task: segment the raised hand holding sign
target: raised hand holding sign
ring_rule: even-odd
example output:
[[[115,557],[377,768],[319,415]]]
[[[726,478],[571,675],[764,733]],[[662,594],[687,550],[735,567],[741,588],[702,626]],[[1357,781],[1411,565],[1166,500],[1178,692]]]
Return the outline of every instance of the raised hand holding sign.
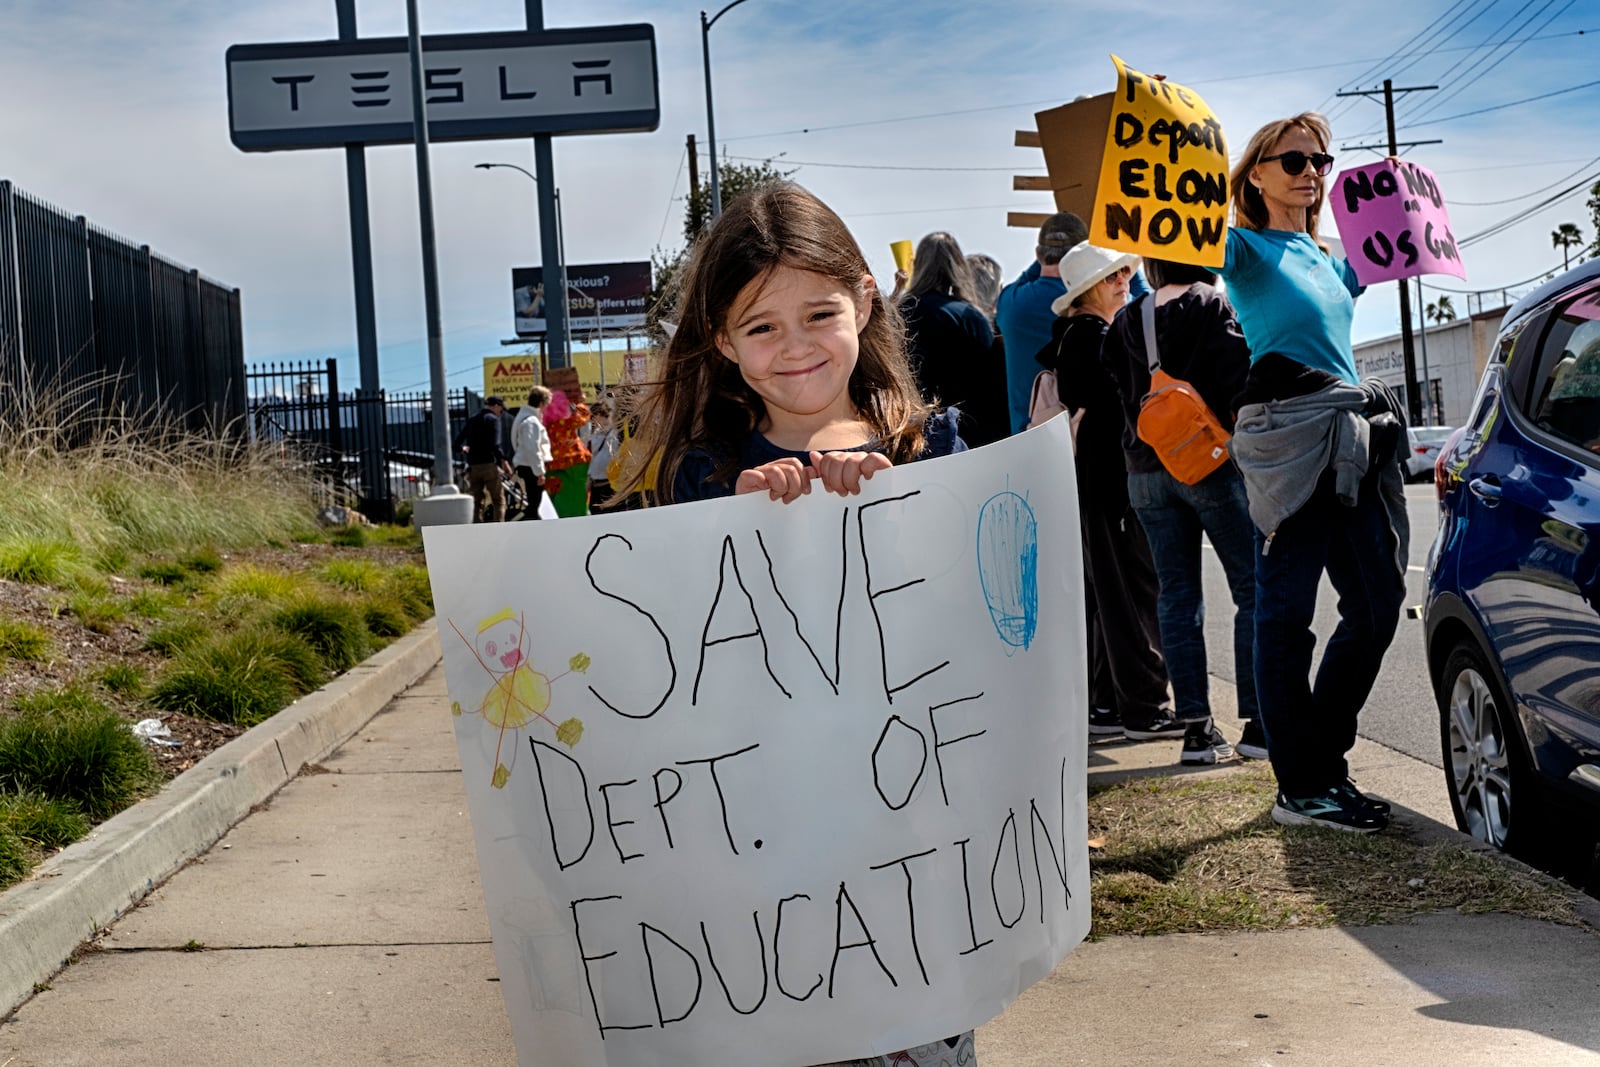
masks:
[[[1397,159],[1387,160],[1343,171],[1334,180],[1330,195],[1334,216],[1351,265],[1362,285],[1429,274],[1447,274],[1465,279],[1465,272],[1437,179],[1424,167]]]

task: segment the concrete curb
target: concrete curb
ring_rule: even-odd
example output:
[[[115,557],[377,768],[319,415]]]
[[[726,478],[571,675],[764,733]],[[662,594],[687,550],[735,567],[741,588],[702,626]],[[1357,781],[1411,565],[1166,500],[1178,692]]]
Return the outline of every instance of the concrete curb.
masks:
[[[6,1015],[34,993],[34,987],[62,968],[78,945],[121,915],[192,858],[207,849],[256,806],[296,776],[305,765],[325,757],[364,726],[396,695],[417,682],[441,657],[436,625],[431,622],[215,751],[160,792],[105,821],[88,836],[44,863],[30,879],[0,895],[0,1016]]]

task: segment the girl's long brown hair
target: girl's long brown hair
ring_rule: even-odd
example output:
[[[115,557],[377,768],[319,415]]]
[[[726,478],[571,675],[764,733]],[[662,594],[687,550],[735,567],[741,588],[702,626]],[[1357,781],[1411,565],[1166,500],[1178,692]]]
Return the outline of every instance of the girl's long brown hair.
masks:
[[[1318,144],[1319,150],[1326,152],[1331,141],[1331,129],[1326,118],[1320,112],[1309,111],[1269,123],[1257,131],[1250,140],[1238,162],[1232,169],[1229,182],[1234,214],[1231,224],[1258,231],[1270,228],[1270,213],[1261,192],[1249,180],[1249,173],[1283,136],[1297,128],[1309,134]],[[1317,235],[1318,222],[1325,201],[1327,184],[1325,180],[1320,186],[1315,202],[1307,208],[1307,232],[1314,242],[1326,250],[1326,246]]]
[[[738,475],[741,446],[767,415],[763,400],[744,381],[736,364],[718,351],[716,341],[740,292],[781,266],[822,275],[859,294],[869,271],[864,257],[842,220],[813,194],[791,182],[776,182],[750,191],[733,202],[702,236],[677,284],[677,326],[665,349],[660,379],[641,386],[628,414],[633,430],[627,465],[616,493],[618,499],[645,487],[652,459],[660,460],[653,491],[658,502],[672,503],[672,485],[688,451],[702,448],[718,461],[713,478],[727,483]],[[906,357],[903,321],[875,286],[868,291],[872,311],[859,339],[859,358],[849,384],[850,400],[889,458],[897,465],[914,459],[923,447],[923,428],[929,409],[922,401]]]

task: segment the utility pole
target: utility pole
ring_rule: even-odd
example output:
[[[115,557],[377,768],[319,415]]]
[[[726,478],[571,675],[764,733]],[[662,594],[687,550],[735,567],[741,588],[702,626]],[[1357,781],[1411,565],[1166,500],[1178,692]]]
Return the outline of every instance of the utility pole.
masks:
[[[691,204],[698,197],[700,186],[698,168],[698,155],[695,135],[691,133],[687,138],[687,161],[690,180],[690,188]]]
[[[1419,390],[1408,284],[1402,280],[1398,287],[1407,403],[1410,423],[1421,426],[1422,412],[1421,394]],[[1437,86],[1426,86],[1395,88],[1391,79],[1385,79],[1381,90],[1357,90],[1337,93],[1338,97],[1371,96],[1382,93],[1385,111],[1387,136],[1387,156],[1397,157],[1401,147],[1443,143],[1438,139],[1397,143],[1394,110],[1394,97],[1396,93],[1437,90]],[[1341,151],[1384,148],[1379,145],[1342,146]]]

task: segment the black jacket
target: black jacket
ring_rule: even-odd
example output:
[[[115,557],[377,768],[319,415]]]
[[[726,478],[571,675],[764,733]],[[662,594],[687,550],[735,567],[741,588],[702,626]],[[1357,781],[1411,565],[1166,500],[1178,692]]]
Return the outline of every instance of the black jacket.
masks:
[[[508,462],[509,458],[501,444],[501,418],[486,406],[467,419],[456,441],[458,449],[464,443],[466,447],[466,460],[469,465]]]
[[[1101,362],[1101,347],[1110,325],[1097,315],[1085,314],[1056,318],[1052,328],[1052,340],[1035,357],[1042,366],[1055,372],[1060,400],[1071,412],[1085,412],[1077,433],[1075,456],[1080,493],[1093,492],[1110,507],[1127,497],[1126,474],[1121,455],[1122,418],[1116,385]]]
[[[1155,316],[1159,364],[1169,375],[1192,385],[1228,432],[1232,433],[1236,408],[1250,371],[1250,353],[1226,296],[1211,285],[1196,282],[1182,294],[1157,308]],[[1142,300],[1153,298],[1153,293],[1127,305],[1116,316],[1102,350],[1102,360],[1116,384],[1123,417],[1121,441],[1127,472],[1148,473],[1164,469],[1154,451],[1137,437],[1136,428],[1141,401],[1149,391],[1151,379],[1144,339]]]

